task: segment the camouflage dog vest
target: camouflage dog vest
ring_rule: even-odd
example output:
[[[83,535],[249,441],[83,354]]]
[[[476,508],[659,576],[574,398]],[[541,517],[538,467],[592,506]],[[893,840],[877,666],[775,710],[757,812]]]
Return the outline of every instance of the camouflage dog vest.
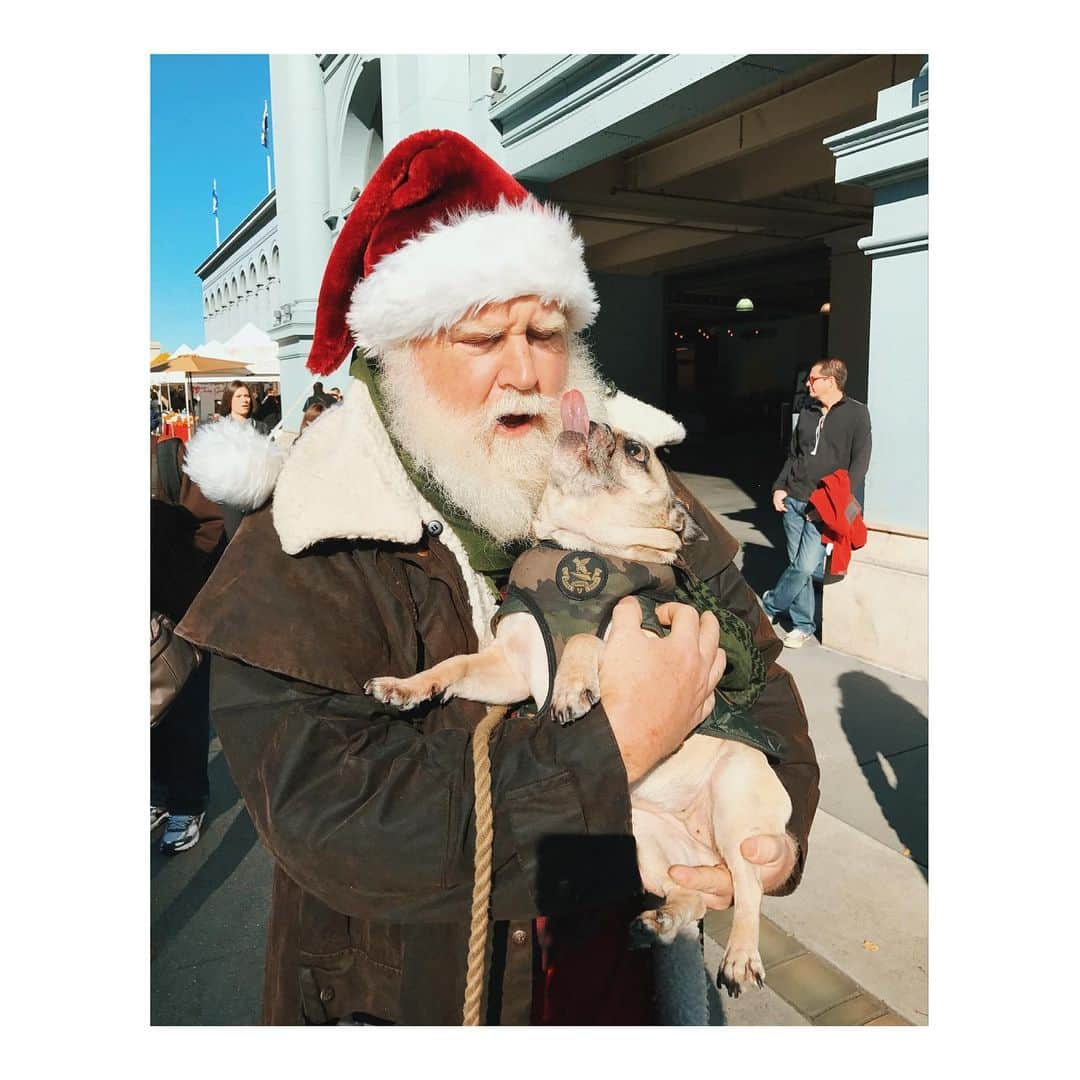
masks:
[[[777,760],[783,755],[783,742],[779,735],[755,722],[747,712],[761,694],[765,684],[765,664],[748,625],[741,618],[720,606],[713,592],[685,566],[636,561],[584,551],[567,551],[545,540],[519,556],[511,569],[507,595],[492,621],[493,633],[501,620],[511,613],[529,613],[537,622],[545,643],[549,678],[547,700],[537,710],[542,717],[550,709],[555,673],[567,641],[576,634],[605,635],[616,604],[625,596],[636,596],[642,608],[642,627],[664,637],[669,631],[656,619],[657,604],[673,600],[693,605],[697,611],[712,610],[720,624],[720,645],[725,651],[728,665],[717,687],[715,710],[695,731],[699,733],[745,742]]]

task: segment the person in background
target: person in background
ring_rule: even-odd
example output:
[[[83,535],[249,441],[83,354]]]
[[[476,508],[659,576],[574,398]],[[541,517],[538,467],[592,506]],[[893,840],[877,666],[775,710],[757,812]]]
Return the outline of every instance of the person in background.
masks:
[[[262,436],[269,436],[270,428],[265,422],[252,418],[254,402],[248,386],[240,380],[233,380],[226,389],[222,397],[221,412],[225,422],[230,422],[250,424]],[[244,516],[243,510],[226,505],[222,505],[226,539],[230,541]]]
[[[162,419],[162,407],[155,392],[151,389],[150,398],[150,430],[151,434],[159,434],[161,429]]]
[[[150,608],[179,623],[216,564],[225,546],[223,509],[205,497],[198,485],[183,472],[186,445],[179,439],[164,439],[152,446],[150,565]],[[197,845],[209,798],[208,758],[210,734],[210,657],[205,654],[160,723],[151,730],[150,781],[150,825],[152,833],[164,820],[166,828],[158,846],[162,854],[173,855]]]
[[[272,430],[281,420],[281,405],[280,394],[276,385],[271,383],[255,414],[255,420],[264,424]]]
[[[311,404],[317,401],[321,402],[325,406],[333,404],[333,400],[330,395],[325,392],[321,381],[316,381],[313,385],[312,390],[312,394],[305,400],[303,408],[306,411]]]
[[[228,386],[223,395],[221,409],[222,415],[227,419],[234,421],[252,423],[261,434],[269,434],[269,429],[266,424],[253,418],[254,406],[252,395],[246,384],[238,380],[233,380]]]
[[[341,391],[338,387],[331,387],[330,393],[335,403],[340,403],[343,399]]]
[[[816,604],[812,580],[822,567],[825,553],[818,524],[806,514],[810,497],[822,479],[840,468],[849,473],[851,491],[860,502],[871,453],[871,421],[866,405],[844,394],[848,369],[843,361],[834,357],[814,364],[806,381],[811,400],[800,412],[786,461],[772,489],[773,509],[783,514],[788,562],[775,587],[762,596],[762,606],[786,648],[798,648],[814,637]],[[779,618],[789,611],[794,626],[785,637],[778,624]]]

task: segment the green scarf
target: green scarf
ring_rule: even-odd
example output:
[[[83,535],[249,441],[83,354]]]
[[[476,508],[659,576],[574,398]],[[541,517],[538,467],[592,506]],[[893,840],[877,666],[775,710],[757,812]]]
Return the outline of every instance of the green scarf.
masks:
[[[471,567],[487,577],[493,591],[497,596],[499,582],[506,577],[517,555],[530,546],[531,541],[520,541],[506,547],[500,545],[491,537],[476,526],[448,501],[446,495],[425,471],[417,467],[411,456],[394,437],[387,421],[386,408],[377,373],[372,370],[363,351],[355,348],[349,374],[365,384],[373,405],[410,480],[453,530],[465,549]]]

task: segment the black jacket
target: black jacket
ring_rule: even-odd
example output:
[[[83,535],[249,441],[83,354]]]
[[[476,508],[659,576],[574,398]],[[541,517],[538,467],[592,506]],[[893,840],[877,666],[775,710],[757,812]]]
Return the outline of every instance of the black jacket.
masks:
[[[793,499],[808,500],[822,478],[838,469],[846,469],[849,475],[852,491],[860,502],[871,453],[871,428],[870,415],[866,405],[846,395],[824,414],[817,400],[801,411],[792,437],[788,456],[771,490],[785,490]]]

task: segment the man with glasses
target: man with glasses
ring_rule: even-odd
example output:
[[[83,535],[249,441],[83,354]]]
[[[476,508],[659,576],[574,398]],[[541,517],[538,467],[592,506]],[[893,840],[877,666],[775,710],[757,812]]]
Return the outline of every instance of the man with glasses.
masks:
[[[763,607],[787,648],[798,648],[815,635],[815,599],[812,580],[821,575],[825,554],[818,525],[807,516],[810,496],[823,478],[841,468],[848,472],[852,494],[860,503],[871,452],[871,421],[866,405],[844,394],[848,368],[842,360],[833,358],[815,363],[805,383],[813,401],[800,411],[787,458],[772,490],[773,507],[782,514],[789,563],[774,588],[762,596]],[[789,612],[794,628],[786,636],[780,631],[779,618]]]

